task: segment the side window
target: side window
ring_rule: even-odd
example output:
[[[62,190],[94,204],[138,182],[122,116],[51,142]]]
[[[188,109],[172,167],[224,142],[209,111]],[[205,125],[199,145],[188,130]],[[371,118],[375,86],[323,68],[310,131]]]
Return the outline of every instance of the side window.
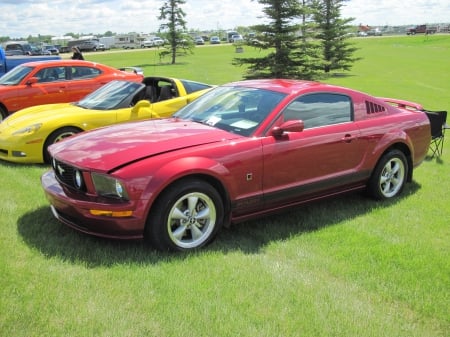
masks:
[[[209,85],[197,82],[189,81],[185,80],[181,80],[188,95],[189,94],[198,91],[203,90],[209,88],[211,88],[211,86]]]
[[[46,68],[42,69],[36,73],[36,77],[38,78],[38,82],[41,83],[48,82],[52,82],[65,80],[65,67],[53,67],[49,68]]]
[[[319,93],[317,94],[310,94],[299,97],[293,102],[289,104],[283,112],[284,120],[303,120],[306,129],[311,128],[336,124],[348,122],[352,120],[352,103],[350,97],[345,95],[328,93]]]
[[[73,66],[71,69],[72,79],[87,79],[94,78],[100,75],[101,71],[98,69],[89,67],[81,66]]]
[[[157,101],[159,102],[162,101],[176,97],[178,97],[178,93],[176,91],[175,87],[172,82],[165,81],[163,80],[159,80],[156,86],[156,89],[158,97]]]

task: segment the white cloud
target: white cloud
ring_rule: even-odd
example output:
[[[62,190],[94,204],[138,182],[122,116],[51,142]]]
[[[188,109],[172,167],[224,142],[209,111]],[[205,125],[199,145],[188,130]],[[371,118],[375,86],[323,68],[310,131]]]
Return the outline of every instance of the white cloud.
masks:
[[[80,34],[101,33],[111,31],[116,33],[139,32],[149,33],[157,30],[161,22],[157,19],[163,0],[144,1],[140,0],[44,0],[2,0],[0,6],[0,36],[9,36],[13,38],[42,35],[61,35],[71,32]],[[353,0],[346,2],[342,10],[343,17],[355,17],[355,24],[361,23],[371,25],[401,25],[448,22],[450,18],[450,4],[448,0],[417,0],[410,2],[395,0],[379,0],[375,2],[366,0]],[[189,29],[209,30],[214,29],[228,29],[240,26],[248,26],[263,22],[261,6],[257,1],[243,0],[235,2],[212,0],[186,0],[186,4],[181,7],[186,14],[187,25]]]

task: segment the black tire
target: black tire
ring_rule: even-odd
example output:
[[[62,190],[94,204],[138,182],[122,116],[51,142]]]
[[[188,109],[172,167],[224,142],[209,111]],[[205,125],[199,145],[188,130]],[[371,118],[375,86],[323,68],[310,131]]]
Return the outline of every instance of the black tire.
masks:
[[[73,135],[81,132],[82,130],[79,129],[74,127],[64,127],[54,131],[46,140],[44,144],[43,150],[43,154],[44,162],[48,164],[50,163],[50,156],[48,152],[48,148],[49,146],[62,140]]]
[[[369,181],[367,188],[368,194],[372,197],[378,200],[383,200],[390,199],[399,195],[401,192],[407,180],[409,169],[407,159],[403,152],[396,150],[391,150],[382,156],[375,168]]]
[[[0,122],[2,122],[8,115],[7,110],[0,106]]]
[[[224,210],[223,201],[216,189],[209,184],[201,180],[195,179],[184,179],[168,187],[159,197],[153,206],[147,221],[145,232],[145,237],[154,248],[163,251],[191,251],[203,247],[212,241],[222,226],[224,215]]]

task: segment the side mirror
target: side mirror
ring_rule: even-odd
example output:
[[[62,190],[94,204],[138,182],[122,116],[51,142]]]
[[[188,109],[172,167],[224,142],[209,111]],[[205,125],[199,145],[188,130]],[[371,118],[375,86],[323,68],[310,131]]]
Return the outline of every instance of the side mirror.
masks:
[[[30,86],[33,84],[38,83],[38,78],[36,77],[32,77],[25,83]]]
[[[301,120],[291,120],[284,122],[281,126],[277,126],[272,129],[271,132],[274,137],[282,137],[285,133],[286,132],[302,132],[304,129],[304,122]]]

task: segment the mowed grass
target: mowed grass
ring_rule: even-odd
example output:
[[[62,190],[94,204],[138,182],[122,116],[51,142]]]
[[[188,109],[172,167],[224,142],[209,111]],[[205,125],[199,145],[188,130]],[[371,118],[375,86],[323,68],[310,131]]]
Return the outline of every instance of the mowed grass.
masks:
[[[285,213],[244,223],[222,231],[213,243],[201,251],[189,254],[162,254],[154,251],[141,242],[124,242],[97,239],[78,233],[58,223],[52,216],[38,181],[46,166],[0,164],[0,180],[2,195],[0,206],[0,336],[280,336],[406,336],[450,336],[450,232],[449,183],[450,142],[447,136],[442,158],[428,160],[415,170],[413,183],[408,184],[400,198],[387,202],[375,202],[357,193],[309,204]],[[326,82],[344,85],[380,96],[408,99],[422,103],[427,109],[450,110],[449,81],[450,35],[391,37],[354,39],[362,58],[349,73],[331,78]],[[194,54],[179,59],[179,65],[160,64],[153,50],[88,54],[85,58],[117,66],[143,66],[146,75],[162,75],[179,77],[217,84],[241,79],[242,69],[231,65],[232,58],[238,56],[230,46],[196,48]],[[247,46],[244,56],[260,52]]]

